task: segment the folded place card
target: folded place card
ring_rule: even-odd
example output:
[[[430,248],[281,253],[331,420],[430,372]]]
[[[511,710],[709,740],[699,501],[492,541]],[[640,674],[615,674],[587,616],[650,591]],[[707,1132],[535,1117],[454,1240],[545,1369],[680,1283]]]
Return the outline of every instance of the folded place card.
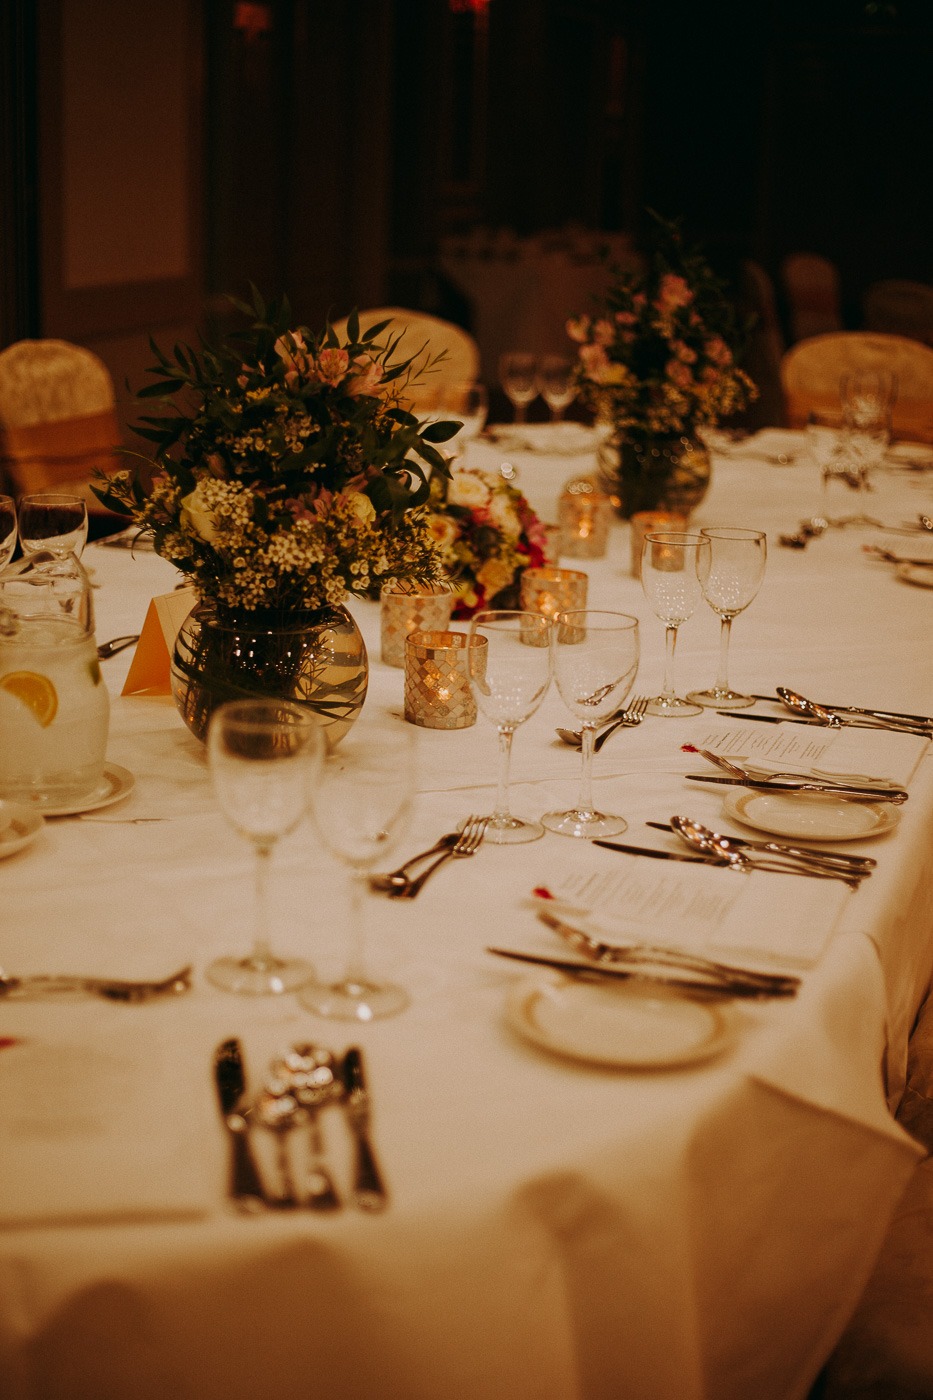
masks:
[[[197,601],[195,591],[190,588],[183,588],[164,595],[155,596],[150,603],[131,665],[122,691],[122,695],[167,695],[171,693],[170,680],[170,659],[178,631]]]

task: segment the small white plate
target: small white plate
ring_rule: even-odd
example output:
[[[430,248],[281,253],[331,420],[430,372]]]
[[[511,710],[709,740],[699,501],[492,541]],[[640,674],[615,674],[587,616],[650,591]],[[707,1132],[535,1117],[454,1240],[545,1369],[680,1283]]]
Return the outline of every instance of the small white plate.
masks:
[[[8,856],[30,844],[36,838],[44,823],[43,815],[18,804],[0,801],[0,859]]]
[[[543,1049],[571,1058],[605,1066],[633,1069],[671,1068],[699,1063],[722,1051],[733,1037],[730,1021],[722,1008],[634,982],[603,984],[556,975],[523,980],[510,995],[507,1010],[512,1028]]]
[[[896,572],[897,576],[906,582],[926,588],[933,588],[933,559],[929,565],[917,565],[905,563],[898,565]]]
[[[818,841],[840,841],[862,839],[875,836],[892,829],[899,819],[899,812],[889,803],[835,797],[830,794],[806,794],[770,793],[759,791],[739,791],[728,794],[723,805],[724,812],[735,820],[757,830],[779,836]]]
[[[131,792],[135,784],[135,778],[132,772],[122,766],[107,762],[104,767],[102,779],[95,789],[84,798],[71,803],[53,806],[47,806],[37,801],[31,809],[49,817],[73,815],[103,808],[121,800]]]

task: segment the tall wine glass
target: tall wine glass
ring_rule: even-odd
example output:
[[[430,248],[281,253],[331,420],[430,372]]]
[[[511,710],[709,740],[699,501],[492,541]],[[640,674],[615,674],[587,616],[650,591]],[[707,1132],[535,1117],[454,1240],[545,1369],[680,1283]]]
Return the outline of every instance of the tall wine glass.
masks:
[[[61,493],[39,493],[22,496],[19,503],[19,536],[24,553],[29,554],[42,550],[49,550],[58,557],[64,557],[71,553],[80,558],[87,540],[88,530],[87,503],[79,496]]]
[[[639,661],[639,624],[633,616],[610,611],[581,609],[559,613],[552,628],[552,647],[556,684],[566,705],[582,724],[582,768],[580,788],[576,806],[570,810],[546,813],[541,821],[552,832],[591,840],[623,833],[628,826],[624,818],[595,810],[592,793],[592,768],[596,728],[622,706],[634,683]]]
[[[687,699],[700,705],[718,708],[744,708],[754,703],[754,697],[731,689],[728,678],[728,659],[732,620],[756,598],[764,576],[767,553],[767,538],[764,532],[738,527],[703,527],[699,533],[710,541],[711,551],[698,557],[698,570],[704,598],[721,619],[718,678],[710,689],[688,692]]]
[[[657,532],[646,534],[643,549],[641,574],[643,590],[656,615],[666,624],[666,656],[662,694],[649,701],[645,713],[669,717],[681,717],[700,714],[701,706],[677,696],[674,684],[674,661],[678,629],[693,613],[702,595],[701,575],[708,567],[706,562],[711,550],[710,540],[702,534],[679,532]]]
[[[479,381],[465,381],[445,386],[441,393],[441,406],[446,416],[460,421],[462,425],[451,445],[456,450],[464,451],[482,431],[488,414],[488,397],[485,385]]]
[[[556,423],[562,421],[567,407],[573,402],[577,393],[574,364],[568,357],[550,355],[542,358],[538,370],[537,382],[539,391],[549,407],[551,422]]]
[[[364,720],[356,725],[327,759],[312,792],[311,810],[317,832],[326,849],[349,870],[348,953],[343,977],[331,985],[312,981],[299,993],[302,1005],[322,1016],[366,1022],[393,1015],[409,1004],[408,991],[396,984],[375,980],[368,970],[365,954],[365,909],[370,897],[367,875],[392,852],[408,827],[415,788],[415,755],[413,730],[402,723]]]
[[[280,838],[296,828],[307,812],[309,791],[321,759],[324,741],[314,716],[298,705],[272,699],[249,699],[222,704],[212,715],[208,735],[208,756],[215,792],[224,815],[237,832],[251,842],[255,855],[254,944],[248,956],[224,956],[209,965],[205,974],[212,983],[230,992],[255,995],[284,993],[304,984],[312,974],[311,966],[303,959],[279,957],[272,952],[269,940],[268,887],[273,850]]]
[[[550,620],[539,613],[515,610],[484,610],[474,615],[470,625],[468,650],[470,681],[479,711],[497,727],[499,745],[499,767],[496,803],[486,829],[486,840],[496,844],[515,844],[537,839],[545,833],[542,824],[512,815],[509,802],[509,772],[512,741],[515,729],[537,711],[549,686],[551,675]],[[483,639],[486,645],[476,645],[476,639]]]
[[[514,351],[503,354],[499,361],[499,377],[502,388],[513,406],[515,423],[522,424],[526,422],[527,405],[538,395],[538,387],[536,371],[537,365],[535,354]]]
[[[7,495],[0,495],[0,570],[6,567],[12,557],[17,542],[17,520],[15,503],[12,497]]]

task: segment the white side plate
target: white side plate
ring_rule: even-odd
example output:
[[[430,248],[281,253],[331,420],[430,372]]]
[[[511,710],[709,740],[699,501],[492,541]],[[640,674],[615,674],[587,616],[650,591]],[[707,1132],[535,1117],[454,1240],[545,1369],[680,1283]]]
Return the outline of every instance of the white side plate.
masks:
[[[18,804],[0,801],[0,859],[8,856],[30,844],[36,838],[44,823],[44,819],[40,813]]]
[[[891,803],[838,798],[830,794],[782,794],[757,791],[738,791],[728,794],[722,806],[725,814],[748,827],[774,835],[817,841],[838,841],[862,839],[880,834],[893,828],[900,816]]]
[[[122,766],[109,762],[104,765],[102,780],[95,789],[84,798],[75,802],[54,806],[36,803],[34,810],[48,817],[73,815],[103,808],[123,799],[131,792],[135,784],[135,778],[132,772]]]

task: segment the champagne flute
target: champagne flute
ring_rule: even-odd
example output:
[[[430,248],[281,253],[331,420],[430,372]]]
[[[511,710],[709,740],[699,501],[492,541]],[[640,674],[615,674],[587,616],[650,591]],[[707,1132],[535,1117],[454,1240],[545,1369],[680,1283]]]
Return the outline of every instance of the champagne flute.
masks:
[[[570,810],[545,813],[542,824],[552,832],[587,839],[603,838],[624,832],[628,827],[624,818],[596,810],[592,794],[592,769],[595,734],[598,726],[622,706],[635,681],[639,660],[639,626],[635,617],[611,611],[579,609],[559,613],[552,629],[555,680],[565,704],[582,723],[582,768],[580,788],[576,806]]]
[[[483,610],[474,615],[469,629],[468,654],[469,677],[478,708],[497,728],[499,745],[498,787],[494,812],[489,819],[485,839],[495,844],[513,844],[531,841],[543,836],[544,828],[539,822],[522,819],[511,814],[509,799],[509,772],[512,741],[515,729],[535,713],[544,699],[551,677],[550,620],[540,613],[516,610]]]
[[[17,520],[15,503],[12,497],[7,495],[0,495],[0,570],[4,569],[12,557],[17,541]]]
[[[19,535],[23,552],[28,554],[47,549],[61,559],[71,553],[80,558],[87,540],[88,530],[87,503],[79,496],[60,493],[36,493],[22,496],[19,503]]]
[[[367,969],[365,954],[365,908],[370,897],[368,874],[392,852],[408,827],[415,787],[415,754],[413,730],[404,724],[365,720],[357,724],[325,762],[311,796],[311,810],[317,832],[324,845],[349,871],[348,954],[343,976],[334,984],[311,982],[299,993],[302,1005],[324,1017],[366,1022],[396,1014],[409,1004],[408,992],[399,985],[374,979]]]
[[[212,715],[208,736],[208,756],[214,788],[223,813],[235,830],[252,843],[255,854],[254,942],[252,951],[244,957],[226,956],[212,962],[205,971],[209,981],[227,991],[249,995],[277,994],[296,989],[312,976],[311,965],[299,958],[281,958],[272,952],[269,940],[268,888],[272,854],[279,839],[296,828],[307,812],[310,787],[322,757],[323,743],[322,733],[312,713],[296,704],[272,699],[251,699],[223,704]]]
[[[674,684],[674,660],[678,629],[693,613],[702,595],[701,572],[708,567],[705,562],[711,551],[710,541],[705,535],[683,532],[655,532],[646,535],[643,548],[641,574],[643,590],[655,613],[666,625],[666,654],[662,694],[649,701],[645,713],[669,717],[683,717],[701,713],[701,706],[677,696]]]
[[[577,392],[574,365],[570,358],[554,355],[543,357],[539,366],[537,380],[539,391],[548,405],[552,423],[562,422],[566,408],[575,400]]]
[[[743,708],[753,704],[755,697],[733,690],[728,681],[728,659],[732,620],[756,598],[764,576],[767,552],[767,539],[764,532],[738,527],[703,527],[699,533],[710,540],[711,550],[698,557],[697,565],[704,598],[721,619],[718,676],[713,686],[705,690],[688,692],[687,699],[702,706],[721,708]]]
[[[499,374],[501,386],[513,406],[515,423],[523,425],[526,421],[527,405],[537,396],[538,390],[536,371],[536,358],[532,353],[514,351],[503,354],[499,361]]]

